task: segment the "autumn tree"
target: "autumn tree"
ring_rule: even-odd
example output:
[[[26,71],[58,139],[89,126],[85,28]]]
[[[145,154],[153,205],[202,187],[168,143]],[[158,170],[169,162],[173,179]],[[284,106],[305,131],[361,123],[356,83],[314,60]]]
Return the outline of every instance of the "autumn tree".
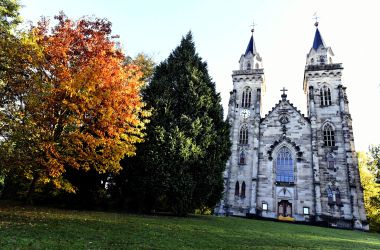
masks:
[[[42,52],[42,56],[32,68],[34,73],[32,83],[21,86],[21,99],[15,103],[21,118],[9,126],[10,134],[2,144],[7,146],[9,168],[21,169],[22,174],[31,180],[29,191],[39,184],[53,184],[55,188],[75,193],[76,189],[63,174],[70,170],[93,171],[100,173],[114,173],[121,170],[120,161],[124,156],[131,156],[135,154],[135,144],[142,141],[146,113],[140,94],[142,84],[140,71],[137,66],[124,63],[125,56],[118,48],[114,39],[111,35],[111,23],[104,19],[83,18],[75,22],[61,14],[55,18],[59,23],[49,31],[49,20],[43,19],[31,31],[31,35]],[[13,88],[16,83],[10,83],[9,88]]]
[[[19,13],[20,6],[18,1],[10,0],[5,0],[0,2],[0,106],[0,170],[1,180],[5,177],[9,180],[20,172],[29,173],[29,157],[33,157],[29,153],[31,141],[18,140],[22,138],[31,138],[33,130],[26,121],[25,110],[25,102],[27,95],[32,89],[32,85],[36,76],[35,69],[41,55],[41,51],[32,36],[27,33],[16,28],[21,19]],[[21,144],[25,145],[22,150],[19,148],[18,154],[12,150],[22,145]],[[21,161],[27,163],[21,168]],[[19,128],[22,123],[24,129]],[[16,191],[19,189],[14,187]]]
[[[142,53],[138,53],[133,59],[131,56],[127,56],[125,60],[126,65],[127,64],[131,64],[136,66],[140,69],[142,73],[141,78],[142,81],[146,84],[150,81],[153,75],[154,71],[154,69],[156,65],[152,57],[146,54],[141,52]]]
[[[361,182],[363,190],[365,207],[370,226],[370,230],[380,232],[380,185],[377,181],[376,171],[374,170],[376,167],[373,158],[374,158],[373,151],[370,151],[368,154],[361,152],[358,153],[359,167]]]
[[[153,108],[151,121],[147,126],[147,134],[146,141],[138,146],[137,156],[123,161],[124,167],[125,179],[120,182],[124,187],[125,202],[137,209],[147,211],[154,210],[162,210],[171,211],[178,215],[185,215],[197,208],[212,207],[220,200],[223,187],[222,173],[230,152],[229,129],[228,123],[224,121],[220,95],[216,92],[214,83],[208,73],[206,63],[197,55],[191,33],[188,33],[182,40],[180,45],[172,52],[168,58],[157,66],[151,81],[143,92],[143,96],[148,108]]]
[[[0,20],[1,34],[3,35],[4,31],[8,33],[13,31],[17,26],[17,25],[21,23],[21,18],[19,12],[20,8],[20,4],[18,0],[2,0],[0,3]]]

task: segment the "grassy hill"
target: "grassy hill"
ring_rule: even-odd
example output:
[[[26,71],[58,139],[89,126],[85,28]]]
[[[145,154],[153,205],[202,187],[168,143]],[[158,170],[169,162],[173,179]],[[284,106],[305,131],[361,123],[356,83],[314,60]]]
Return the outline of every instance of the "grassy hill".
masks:
[[[376,234],[300,225],[228,217],[224,218],[209,216],[193,216],[186,218],[182,218],[162,216],[151,216],[116,213],[96,212],[65,210],[8,205],[0,201],[0,249],[7,249],[160,249],[380,249],[380,235]]]

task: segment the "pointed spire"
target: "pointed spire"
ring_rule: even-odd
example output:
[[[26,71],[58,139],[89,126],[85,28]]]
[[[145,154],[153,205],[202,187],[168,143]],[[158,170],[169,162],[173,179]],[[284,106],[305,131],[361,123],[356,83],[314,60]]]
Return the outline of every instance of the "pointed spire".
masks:
[[[313,49],[317,50],[321,45],[324,47],[326,47],[321,35],[318,28],[318,23],[319,25],[318,21],[315,22],[316,30],[313,43]]]
[[[262,59],[256,49],[254,38],[253,36],[255,23],[254,25],[253,23],[251,31],[252,33],[249,42],[244,54],[241,55],[239,62],[240,66],[240,70],[249,70],[258,69],[262,70]]]
[[[309,67],[317,67],[321,66],[326,67],[323,65],[329,64],[333,64],[333,60],[334,54],[331,48],[332,47],[327,47],[322,37],[318,27],[319,23],[318,22],[318,18],[315,13],[315,16],[314,14],[316,20],[314,26],[315,24],[316,29],[313,44],[308,54],[307,55],[306,62],[306,66]]]
[[[255,46],[255,43],[253,37],[253,33],[251,37],[248,45],[244,55],[246,55],[250,52],[254,55],[256,55],[257,54]]]

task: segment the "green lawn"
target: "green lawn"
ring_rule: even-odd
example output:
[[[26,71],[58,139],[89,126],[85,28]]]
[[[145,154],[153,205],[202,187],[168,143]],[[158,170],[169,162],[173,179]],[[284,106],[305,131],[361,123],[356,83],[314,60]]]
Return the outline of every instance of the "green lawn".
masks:
[[[209,216],[192,216],[188,218],[182,218],[158,216],[145,216],[117,213],[96,212],[65,210],[8,205],[0,201],[0,249],[7,249],[264,249],[380,249],[380,235],[376,234],[282,223],[228,217],[224,218]]]

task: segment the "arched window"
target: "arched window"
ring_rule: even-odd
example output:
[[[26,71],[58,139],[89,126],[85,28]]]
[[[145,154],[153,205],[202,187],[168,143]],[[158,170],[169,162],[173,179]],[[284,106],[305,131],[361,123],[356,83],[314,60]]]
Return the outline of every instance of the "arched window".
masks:
[[[246,125],[243,125],[240,130],[239,143],[242,144],[248,144],[248,129]]]
[[[294,176],[293,165],[294,167],[293,161],[290,150],[286,147],[282,147],[279,151],[277,156],[276,165],[276,181],[279,182],[285,182],[289,183],[294,182]]]
[[[330,88],[326,87],[328,86],[323,86],[320,90],[321,106],[327,106],[331,105],[331,93]]]
[[[335,146],[335,140],[334,131],[333,127],[329,124],[326,124],[324,127],[323,131],[324,139],[324,145],[327,146],[332,147],[330,146]]]
[[[245,89],[242,94],[242,108],[249,108],[251,104],[251,95],[252,97],[251,89],[249,88],[245,88]]]
[[[239,196],[239,182],[237,181],[235,185],[235,196]]]
[[[244,181],[243,182],[241,188],[241,195],[240,193],[241,198],[245,198],[245,193],[246,185]]]
[[[241,151],[239,159],[239,163],[240,165],[244,165],[246,163],[246,159],[244,151]]]
[[[325,56],[321,55],[319,59],[320,59],[320,63],[323,64],[325,63]]]
[[[247,70],[251,70],[251,63],[249,61],[247,64]]]

